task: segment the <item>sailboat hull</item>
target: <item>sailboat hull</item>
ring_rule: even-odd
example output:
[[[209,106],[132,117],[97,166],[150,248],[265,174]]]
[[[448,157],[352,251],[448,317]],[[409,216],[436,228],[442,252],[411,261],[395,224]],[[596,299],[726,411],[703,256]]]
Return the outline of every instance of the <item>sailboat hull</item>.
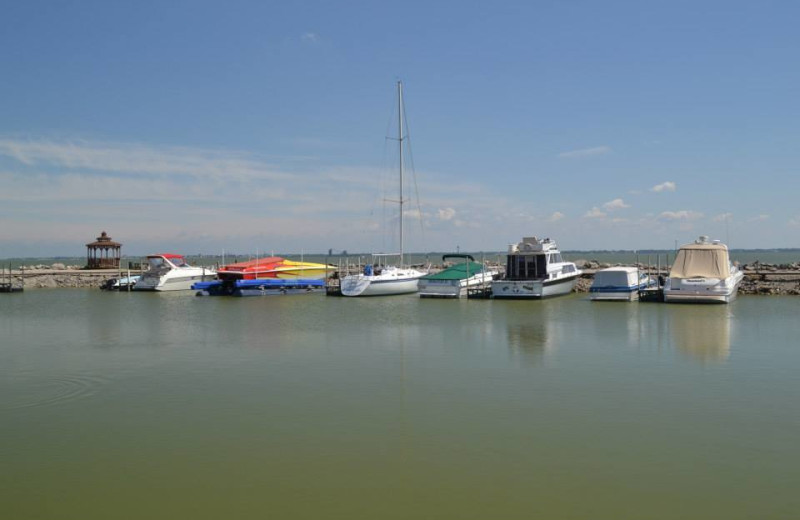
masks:
[[[406,270],[406,272],[395,275],[367,275],[363,274],[347,276],[341,281],[341,292],[343,296],[379,296],[394,295],[414,293],[418,292],[418,279],[426,273],[413,270]]]

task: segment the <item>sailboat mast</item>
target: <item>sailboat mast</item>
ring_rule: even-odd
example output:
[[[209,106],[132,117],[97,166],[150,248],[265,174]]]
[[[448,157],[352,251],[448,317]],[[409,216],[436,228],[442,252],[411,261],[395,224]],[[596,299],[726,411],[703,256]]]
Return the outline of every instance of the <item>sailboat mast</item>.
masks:
[[[403,197],[403,109],[402,86],[402,81],[397,81],[398,91],[398,110],[399,132],[399,137],[398,141],[399,145],[399,204],[400,211],[399,226],[400,264],[402,266],[404,262],[403,221],[403,206],[404,202]]]

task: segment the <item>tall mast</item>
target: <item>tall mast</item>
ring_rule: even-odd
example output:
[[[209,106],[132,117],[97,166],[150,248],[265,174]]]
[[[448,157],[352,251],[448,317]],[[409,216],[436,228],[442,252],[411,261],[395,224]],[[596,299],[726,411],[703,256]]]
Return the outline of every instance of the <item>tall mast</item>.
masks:
[[[399,137],[398,141],[399,145],[399,199],[400,217],[399,221],[400,256],[400,265],[402,266],[404,262],[403,235],[403,206],[404,202],[403,195],[403,109],[402,86],[402,81],[397,81],[398,91],[398,103]]]

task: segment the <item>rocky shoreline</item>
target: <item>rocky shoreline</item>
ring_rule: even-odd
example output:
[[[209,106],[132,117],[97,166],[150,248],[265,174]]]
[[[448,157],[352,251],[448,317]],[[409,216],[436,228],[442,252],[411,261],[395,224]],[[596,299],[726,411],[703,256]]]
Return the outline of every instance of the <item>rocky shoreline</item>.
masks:
[[[87,270],[77,266],[68,266],[60,264],[30,266],[24,269],[11,271],[10,278],[17,287],[23,282],[26,289],[70,288],[98,288],[108,280],[126,276],[127,272],[121,272],[114,270]],[[772,264],[755,262],[741,266],[745,276],[739,290],[740,294],[775,295],[800,295],[800,263],[786,264]],[[622,265],[601,263],[593,260],[577,260],[576,264],[583,272],[574,290],[578,292],[588,292],[596,270]],[[658,266],[641,264],[637,266],[643,271],[658,274]],[[0,276],[4,280],[9,280],[9,271],[5,270]],[[662,265],[660,275],[667,276],[668,270]],[[131,274],[140,274],[132,271]]]

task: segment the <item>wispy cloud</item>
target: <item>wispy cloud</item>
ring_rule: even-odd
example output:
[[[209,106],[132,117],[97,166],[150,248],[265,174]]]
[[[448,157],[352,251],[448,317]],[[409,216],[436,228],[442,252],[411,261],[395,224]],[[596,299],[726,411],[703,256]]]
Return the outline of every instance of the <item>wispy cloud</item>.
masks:
[[[99,171],[105,174],[114,173],[145,175],[180,175],[199,178],[227,180],[250,178],[271,179],[288,179],[288,175],[247,153],[228,150],[224,151],[179,147],[162,147],[131,143],[92,142],[79,140],[66,142],[40,141],[17,141],[9,139],[0,139],[0,154],[11,158],[27,166],[49,166],[69,170]]]
[[[556,211],[547,218],[548,223],[549,222],[556,222],[565,218],[565,214],[561,213],[563,212]]]
[[[196,251],[227,247],[271,246],[309,250],[314,245],[368,251],[396,241],[396,206],[384,201],[395,194],[387,191],[396,172],[361,166],[324,167],[315,161],[278,158],[235,150],[192,148],[79,140],[59,141],[0,137],[0,245],[32,243],[32,236],[39,243],[82,244],[96,235],[98,214],[117,240],[143,248],[154,243],[188,244]],[[458,181],[434,172],[419,172],[422,212],[426,218],[424,234],[407,233],[408,246],[425,250],[457,239],[453,229],[470,230],[458,239],[462,245],[494,242],[498,225],[506,225],[513,207],[526,208],[526,203],[493,193],[491,185]],[[405,212],[410,217],[420,210]]]
[[[606,213],[601,210],[597,207],[593,207],[592,209],[588,211],[584,214],[584,218],[589,218],[593,219],[598,218],[602,218],[606,216]]]
[[[606,154],[611,153],[612,149],[607,146],[597,146],[599,147],[594,147],[563,152],[558,154],[558,158],[575,158],[602,155]]]
[[[696,220],[703,217],[703,213],[698,212],[690,210],[680,210],[678,211],[664,211],[659,215],[659,219],[667,221],[685,221]]]
[[[733,218],[733,214],[729,212],[727,212],[714,216],[711,221],[718,222],[722,222],[729,221]]]
[[[601,206],[607,211],[612,211],[620,209],[631,207],[620,198],[618,198],[611,201],[605,203]]]
[[[748,219],[748,222],[762,222],[768,220],[771,216],[767,214],[761,214],[759,215]]]
[[[663,192],[667,191],[672,192],[676,191],[677,186],[675,182],[669,181],[665,182],[652,187],[649,191],[658,192]]]
[[[443,208],[438,210],[437,215],[439,219],[445,221],[449,221],[455,218],[456,214],[456,210],[452,208],[448,207],[449,208]]]
[[[316,33],[312,32],[306,32],[301,35],[301,40],[308,43],[314,44],[318,42],[319,41],[319,37]]]

